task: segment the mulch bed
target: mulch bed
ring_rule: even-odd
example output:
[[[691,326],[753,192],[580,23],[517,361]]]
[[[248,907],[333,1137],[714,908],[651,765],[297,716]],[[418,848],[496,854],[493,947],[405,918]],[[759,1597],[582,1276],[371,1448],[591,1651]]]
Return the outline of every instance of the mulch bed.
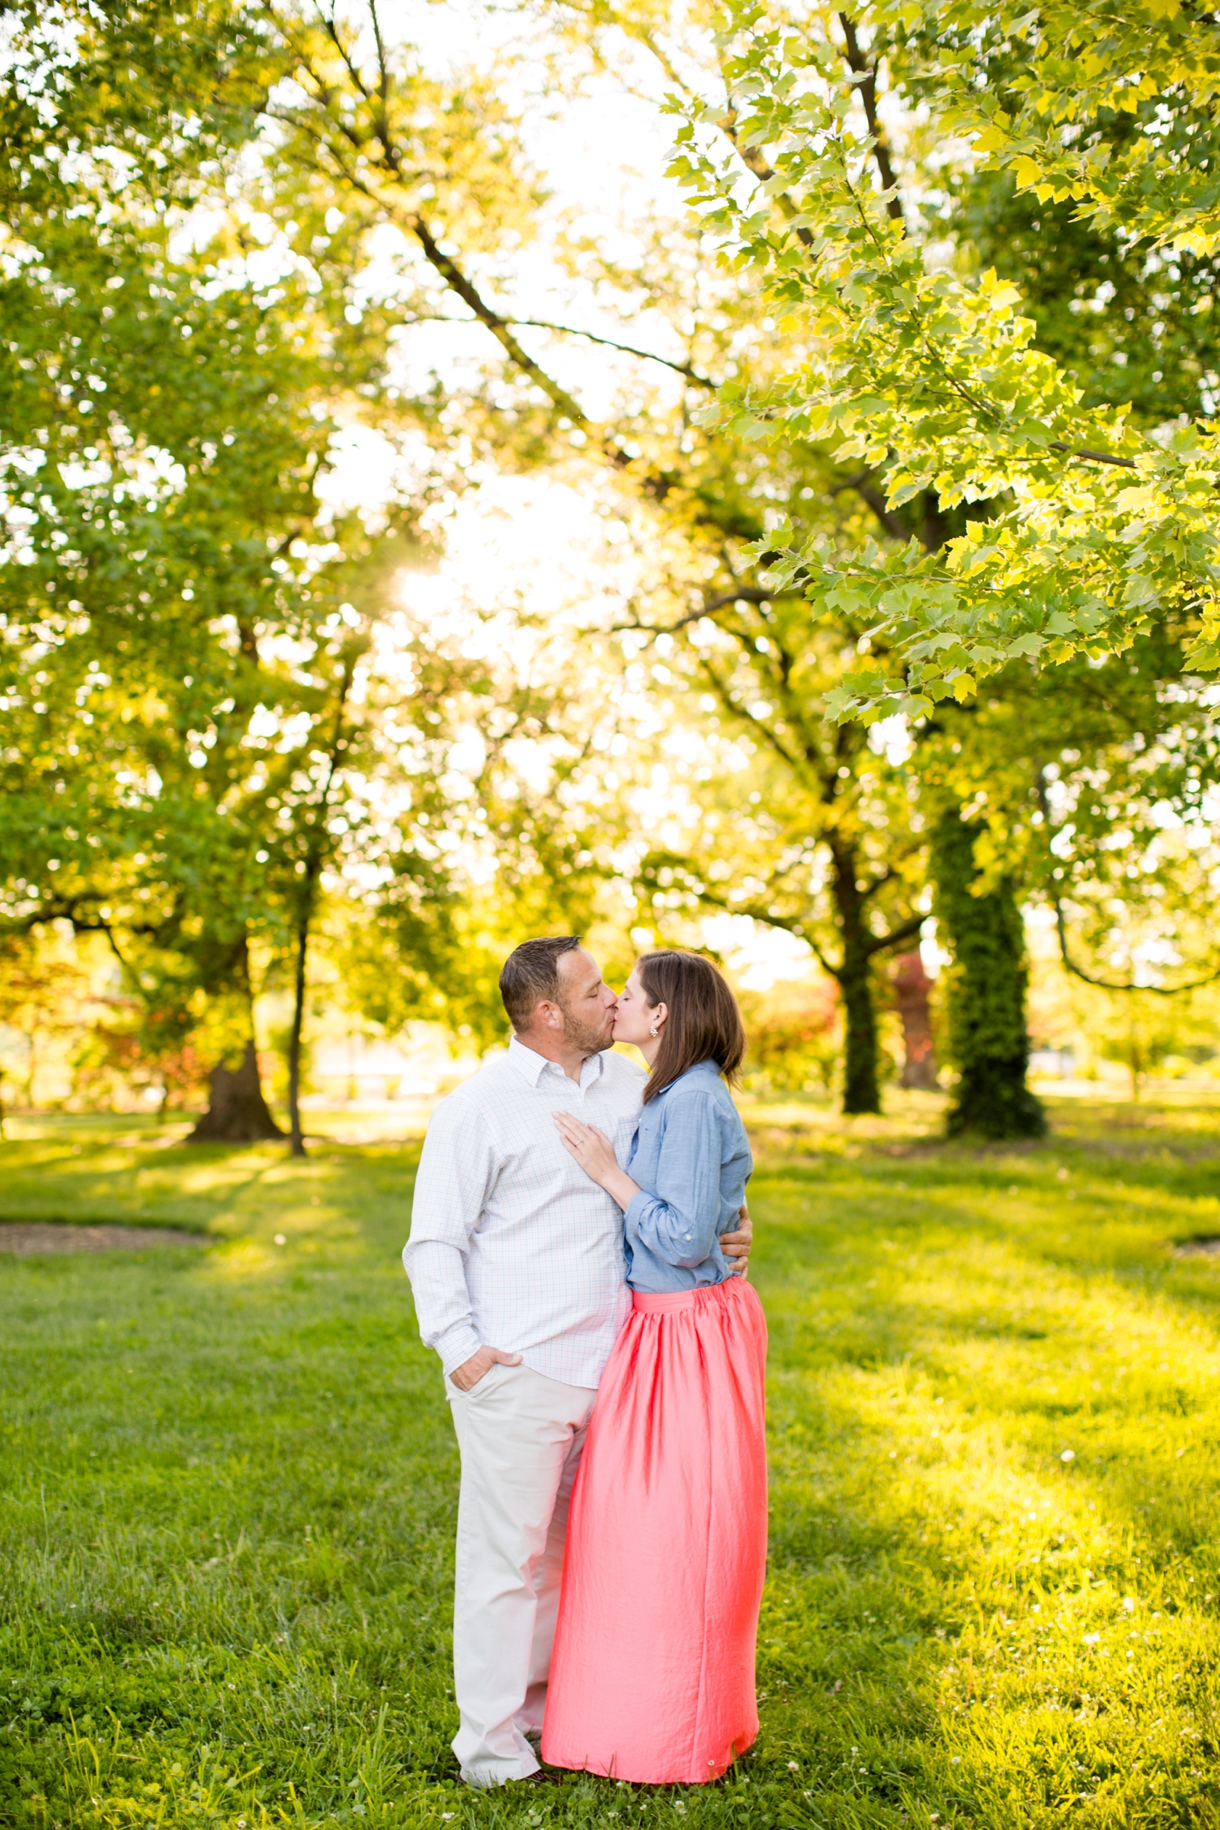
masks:
[[[207,1236],[179,1230],[104,1223],[85,1225],[51,1222],[0,1223],[0,1252],[19,1255],[40,1255],[140,1249],[162,1246],[204,1246],[215,1242]]]

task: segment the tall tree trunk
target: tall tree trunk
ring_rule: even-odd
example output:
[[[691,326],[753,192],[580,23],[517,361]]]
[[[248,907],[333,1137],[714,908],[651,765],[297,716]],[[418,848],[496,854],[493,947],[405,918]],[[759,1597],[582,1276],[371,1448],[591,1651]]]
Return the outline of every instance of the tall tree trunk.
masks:
[[[948,1135],[970,1132],[994,1139],[1042,1136],[1047,1128],[1043,1107],[1026,1085],[1029,1051],[1026,1017],[1027,974],[1022,921],[1011,881],[1005,880],[985,895],[971,893],[978,874],[973,850],[980,826],[962,821],[958,809],[950,809],[939,821],[932,839],[938,922],[953,959],[948,978],[946,1009],[950,1059],[960,1075],[947,1118]]]
[[[856,858],[853,846],[834,843],[831,847],[833,866],[832,886],[841,941],[841,963],[835,971],[843,1003],[845,1022],[845,1050],[842,1112],[849,1115],[879,1113],[881,1109],[878,1070],[878,1034],[871,976],[871,960],[875,949],[865,918],[865,896],[857,889]]]
[[[345,735],[345,715],[354,675],[356,651],[349,648],[343,663],[326,775],[318,801],[310,812],[311,829],[305,855],[297,924],[293,1014],[288,1049],[289,1091],[290,1155],[303,1158],[306,1154],[300,1114],[301,1058],[306,991],[308,946],[327,845],[327,820],[332,792],[349,742]]]
[[[235,1064],[219,1062],[209,1076],[209,1107],[186,1140],[190,1143],[226,1142],[243,1143],[281,1139],[284,1134],[274,1119],[263,1094],[254,1037],[253,992],[250,975],[248,946],[244,936],[236,955],[234,994],[243,1006],[247,1040]]]
[[[935,1090],[939,1084],[930,1015],[929,996],[931,984],[919,951],[898,955],[893,964],[892,982],[903,1031],[904,1063],[900,1079],[901,1086],[908,1089]]]
[[[209,1107],[187,1139],[188,1143],[224,1142],[244,1143],[283,1138],[283,1133],[270,1112],[262,1091],[254,1042],[250,1039],[236,1067],[219,1064],[211,1071]]]
[[[290,1132],[290,1155],[301,1158],[306,1154],[300,1112],[301,1061],[307,978],[307,955],[317,873],[307,867],[306,883],[303,887],[302,909],[298,926],[295,964],[293,1013],[288,1045],[288,1097]]]

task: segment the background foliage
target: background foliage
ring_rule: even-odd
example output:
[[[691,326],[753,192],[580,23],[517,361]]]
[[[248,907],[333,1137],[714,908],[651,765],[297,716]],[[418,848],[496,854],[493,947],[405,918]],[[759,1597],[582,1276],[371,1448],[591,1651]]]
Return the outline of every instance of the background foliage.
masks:
[[[452,51],[361,2],[341,11],[157,4],[13,13],[3,88],[5,443],[3,923],[11,936],[101,936],[117,963],[91,1084],[198,1085],[257,1040],[259,999],[281,999],[296,1146],[312,983],[338,972],[354,1015],[389,1034],[427,1018],[483,1048],[499,1036],[495,962],[521,933],[552,925],[592,931],[617,971],[645,930],[703,944],[719,915],[794,938],[838,988],[839,1091],[848,1112],[876,1112],[890,1059],[884,1014],[890,963],[954,897],[929,836],[957,817],[973,832],[973,923],[941,924],[940,946],[972,925],[1008,976],[994,993],[1025,1032],[1025,965],[1007,901],[1053,911],[1073,971],[1161,994],[1210,978],[1215,746],[1207,668],[1214,571],[1215,200],[1208,186],[1214,29],[1165,4],[1130,17],[947,4],[711,10],[539,4]],[[588,575],[550,615],[498,584],[422,620],[402,593],[442,559],[456,502],[528,476],[589,503],[607,538]],[[595,235],[555,206],[536,128],[540,99],[630,92],[678,139],[674,168],[697,206],[624,188],[616,231]],[[554,319],[525,301],[540,262],[568,302]],[[1021,1047],[995,1110],[1029,1112]],[[354,449],[377,452],[376,484],[344,482]],[[466,338],[461,359],[429,355],[434,331]]]

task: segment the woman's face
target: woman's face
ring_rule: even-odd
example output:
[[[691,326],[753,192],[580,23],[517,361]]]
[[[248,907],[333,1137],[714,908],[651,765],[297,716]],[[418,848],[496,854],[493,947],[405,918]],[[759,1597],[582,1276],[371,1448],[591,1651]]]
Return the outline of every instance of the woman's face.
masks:
[[[658,1021],[657,1013],[662,1006],[650,1006],[638,974],[638,969],[633,969],[625,987],[619,996],[615,1010],[613,1034],[614,1041],[640,1045],[656,1039],[650,1036],[651,1027]]]

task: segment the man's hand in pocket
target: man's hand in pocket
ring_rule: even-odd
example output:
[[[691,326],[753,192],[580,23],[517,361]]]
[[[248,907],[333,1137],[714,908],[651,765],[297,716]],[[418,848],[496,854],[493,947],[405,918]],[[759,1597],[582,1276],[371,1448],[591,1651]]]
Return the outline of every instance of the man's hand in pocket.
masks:
[[[516,1365],[521,1363],[521,1355],[507,1353],[497,1348],[484,1346],[449,1375],[451,1381],[460,1391],[469,1392],[495,1364]]]

